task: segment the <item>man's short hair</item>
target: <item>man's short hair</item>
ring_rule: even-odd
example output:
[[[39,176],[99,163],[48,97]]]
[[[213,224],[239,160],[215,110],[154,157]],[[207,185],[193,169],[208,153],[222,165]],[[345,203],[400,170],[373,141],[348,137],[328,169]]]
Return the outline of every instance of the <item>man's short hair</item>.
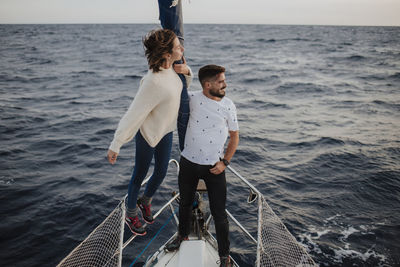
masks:
[[[204,83],[213,79],[215,79],[218,74],[223,73],[225,72],[225,68],[221,66],[215,65],[207,65],[205,66],[204,66],[199,69],[198,75],[201,85],[204,86]]]

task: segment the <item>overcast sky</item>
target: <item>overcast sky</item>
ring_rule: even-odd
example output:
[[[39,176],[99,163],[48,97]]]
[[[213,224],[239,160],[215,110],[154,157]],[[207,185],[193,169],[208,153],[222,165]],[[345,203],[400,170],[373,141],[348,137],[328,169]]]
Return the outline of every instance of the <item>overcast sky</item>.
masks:
[[[184,23],[222,23],[255,24],[291,24],[324,25],[365,25],[388,26],[400,26],[400,0],[179,0],[183,1],[184,17]],[[157,0],[0,0],[0,23],[145,23],[158,24],[158,11]]]

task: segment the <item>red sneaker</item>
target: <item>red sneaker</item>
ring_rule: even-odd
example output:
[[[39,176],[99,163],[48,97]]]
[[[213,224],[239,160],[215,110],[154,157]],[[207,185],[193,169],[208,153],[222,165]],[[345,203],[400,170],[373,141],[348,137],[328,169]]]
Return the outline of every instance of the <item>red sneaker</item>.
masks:
[[[137,235],[141,235],[142,236],[146,234],[146,232],[145,228],[144,228],[139,220],[138,216],[137,216],[133,218],[131,217],[125,217],[125,222],[128,226],[130,228],[131,232]]]
[[[137,204],[139,208],[141,211],[143,219],[147,224],[152,224],[154,223],[154,219],[151,212],[151,205],[145,205],[140,197],[137,201]]]

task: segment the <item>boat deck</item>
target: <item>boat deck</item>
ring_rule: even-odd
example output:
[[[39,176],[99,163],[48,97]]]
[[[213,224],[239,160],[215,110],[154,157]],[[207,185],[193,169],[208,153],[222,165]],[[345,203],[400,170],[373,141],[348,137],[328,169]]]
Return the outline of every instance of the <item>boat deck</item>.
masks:
[[[219,256],[214,246],[210,242],[203,239],[199,240],[195,237],[190,237],[189,240],[182,242],[180,247],[178,251],[172,252],[167,252],[161,247],[146,264],[145,266],[148,267],[152,266],[157,267],[163,266],[168,267],[207,267],[218,267]]]

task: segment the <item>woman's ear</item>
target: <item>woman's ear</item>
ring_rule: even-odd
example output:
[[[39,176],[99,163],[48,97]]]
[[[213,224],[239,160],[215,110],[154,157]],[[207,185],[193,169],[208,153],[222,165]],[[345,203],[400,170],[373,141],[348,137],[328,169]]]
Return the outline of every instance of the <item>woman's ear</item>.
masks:
[[[162,58],[167,59],[165,60],[170,60],[171,58],[171,54],[167,53],[166,53],[164,54],[163,54]]]

